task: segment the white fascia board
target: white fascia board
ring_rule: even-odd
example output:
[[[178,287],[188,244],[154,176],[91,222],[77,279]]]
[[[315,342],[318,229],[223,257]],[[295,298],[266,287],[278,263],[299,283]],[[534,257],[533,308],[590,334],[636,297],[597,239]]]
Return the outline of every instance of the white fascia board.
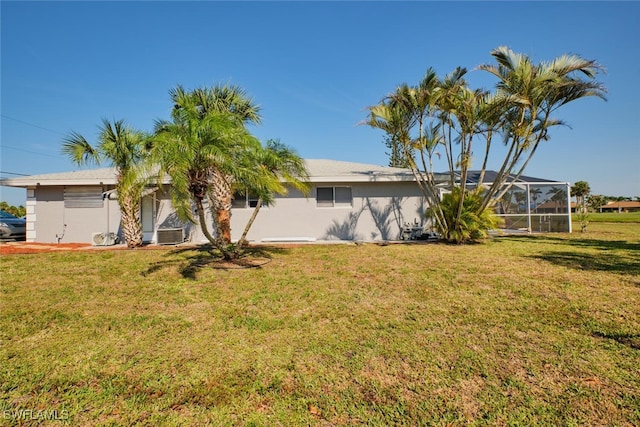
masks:
[[[12,187],[28,187],[51,186],[84,186],[107,185],[115,185],[116,181],[115,179],[44,179],[21,179],[13,179],[0,182],[0,185]]]
[[[363,174],[361,175],[333,176],[313,176],[309,177],[309,181],[313,183],[323,183],[338,182],[342,183],[353,182],[363,183],[370,182],[415,182],[415,177],[411,175],[381,174]]]
[[[15,178],[3,180],[0,180],[0,185],[4,186],[22,188],[32,188],[50,186],[87,186],[110,185],[116,185],[117,181],[114,177],[102,178],[85,178],[63,179],[48,179],[44,178],[40,179],[32,179],[28,178]],[[170,184],[170,180],[165,179],[163,184]]]

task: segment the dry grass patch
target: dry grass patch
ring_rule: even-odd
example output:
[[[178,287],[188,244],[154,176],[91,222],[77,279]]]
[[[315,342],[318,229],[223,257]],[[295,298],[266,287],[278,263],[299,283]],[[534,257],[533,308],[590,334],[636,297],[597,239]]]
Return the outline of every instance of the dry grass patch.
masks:
[[[467,425],[635,425],[640,424],[640,343],[640,244],[637,224],[593,224],[591,233],[497,238],[482,245],[345,245],[262,248],[253,256],[270,261],[258,268],[215,269],[215,258],[197,249],[147,251],[75,252],[4,256],[0,262],[0,405],[8,425],[17,424],[23,411],[57,411],[67,418],[50,422],[78,425]]]

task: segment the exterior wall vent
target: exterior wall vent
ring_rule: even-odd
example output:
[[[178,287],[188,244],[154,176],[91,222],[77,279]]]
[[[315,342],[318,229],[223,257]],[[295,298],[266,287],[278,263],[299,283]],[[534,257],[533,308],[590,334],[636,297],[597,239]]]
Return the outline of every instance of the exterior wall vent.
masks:
[[[163,229],[157,229],[157,244],[164,245],[179,244],[184,242],[184,228],[165,228]]]

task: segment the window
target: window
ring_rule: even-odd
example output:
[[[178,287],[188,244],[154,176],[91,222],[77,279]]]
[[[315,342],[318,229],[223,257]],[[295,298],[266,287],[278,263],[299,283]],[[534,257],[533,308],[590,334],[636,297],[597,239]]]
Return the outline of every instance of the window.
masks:
[[[352,207],[352,196],[350,187],[335,187],[335,207]]]
[[[250,208],[254,208],[257,206],[259,197],[257,195],[249,193],[247,196],[248,204],[248,205]]]
[[[72,187],[64,187],[64,208],[102,208],[103,206],[102,187],[74,186]]]
[[[242,192],[235,192],[233,196],[232,203],[232,208],[245,208],[246,206],[246,193]]]
[[[235,192],[233,196],[232,204],[232,208],[256,208],[258,201],[258,195],[246,192]],[[266,207],[268,205],[263,202],[262,207]]]
[[[333,202],[334,196],[333,187],[317,187],[317,207],[333,207]]]
[[[317,207],[352,207],[352,193],[350,187],[318,187],[316,195],[317,203]]]

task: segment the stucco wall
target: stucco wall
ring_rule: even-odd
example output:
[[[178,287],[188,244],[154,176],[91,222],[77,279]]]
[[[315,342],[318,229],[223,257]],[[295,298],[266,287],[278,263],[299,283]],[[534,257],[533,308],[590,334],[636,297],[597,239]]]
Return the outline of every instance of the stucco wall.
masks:
[[[304,238],[320,240],[393,240],[398,238],[402,225],[406,222],[423,221],[423,199],[415,183],[407,182],[395,183],[344,183],[316,184],[306,199],[300,192],[293,190],[286,196],[276,198],[276,203],[261,210],[248,236],[249,240],[258,241],[264,239],[281,240]],[[316,201],[316,191],[318,186],[342,186],[351,187],[352,195],[352,207],[318,207]],[[238,240],[254,208],[232,209],[232,240]]]
[[[279,196],[274,204],[262,208],[248,236],[249,241],[310,239],[319,240],[394,240],[398,238],[402,226],[405,222],[424,221],[422,196],[414,182],[379,182],[375,183],[339,183],[315,184],[307,197],[293,189],[285,196]],[[61,242],[90,242],[93,232],[117,232],[122,239],[120,228],[120,214],[117,201],[104,199],[103,208],[70,208],[64,206],[64,187],[36,187],[28,203],[32,212],[27,219],[35,225],[33,242],[56,242],[61,235]],[[206,241],[199,227],[179,220],[172,208],[168,192],[159,191],[146,197],[153,197],[153,211],[153,238],[147,239],[156,242],[156,230],[164,228],[184,228],[187,240],[200,243]],[[316,191],[318,187],[351,187],[352,207],[317,207]],[[254,208],[233,208],[232,213],[232,240],[239,239]],[[212,234],[210,214],[207,207],[208,225]]]
[[[58,187],[37,187],[33,189],[34,197],[29,197],[27,202],[32,212],[27,212],[27,222],[35,223],[35,230],[27,237],[30,241],[50,243],[59,241],[63,243],[72,242],[91,242],[92,232],[112,232],[119,233],[120,211],[116,200],[104,200],[103,208],[64,208],[64,187]]]

